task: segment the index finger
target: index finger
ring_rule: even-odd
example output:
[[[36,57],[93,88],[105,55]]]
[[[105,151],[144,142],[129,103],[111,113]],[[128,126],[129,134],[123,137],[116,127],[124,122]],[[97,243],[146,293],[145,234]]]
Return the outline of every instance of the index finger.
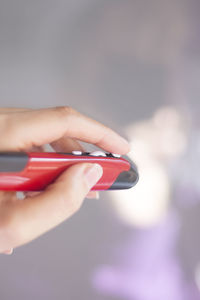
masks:
[[[107,151],[122,154],[126,154],[130,149],[129,143],[123,138],[111,129],[108,127],[88,117],[83,115],[70,107],[65,106],[63,107],[46,108],[44,109],[23,111],[5,115],[3,130],[1,125],[1,136],[0,149],[19,151],[36,146],[40,146],[57,140],[64,136],[78,139],[85,142],[93,144]]]

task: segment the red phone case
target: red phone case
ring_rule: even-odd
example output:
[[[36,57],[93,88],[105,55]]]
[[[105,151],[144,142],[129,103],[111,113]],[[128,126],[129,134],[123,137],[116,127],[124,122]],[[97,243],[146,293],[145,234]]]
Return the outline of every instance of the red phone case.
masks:
[[[125,189],[133,187],[138,182],[138,174],[136,166],[128,160],[123,158],[119,158],[107,153],[105,156],[95,156],[90,153],[81,153],[81,155],[76,155],[72,153],[39,152],[0,152],[0,190],[25,191],[39,191],[45,189],[46,186],[54,181],[62,172],[73,164],[85,162],[100,164],[103,168],[103,174],[101,178],[91,190],[108,190]]]

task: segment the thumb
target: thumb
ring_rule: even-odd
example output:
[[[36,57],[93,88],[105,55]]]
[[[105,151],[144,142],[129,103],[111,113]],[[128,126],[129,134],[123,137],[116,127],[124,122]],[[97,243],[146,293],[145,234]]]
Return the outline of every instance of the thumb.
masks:
[[[84,199],[90,190],[102,176],[103,170],[101,166],[97,164],[85,163],[75,164],[62,173],[55,182],[51,184],[42,192],[38,195],[31,197],[27,197],[25,201],[19,201],[12,212],[17,217],[12,219],[14,220],[11,225],[14,235],[18,237],[14,247],[24,244],[32,240],[56,226],[74,214],[80,207]]]
[[[63,172],[59,177],[53,184],[49,185],[43,193],[42,197],[48,198],[51,197],[59,199],[63,199],[67,206],[73,206],[75,210],[79,208],[84,199],[92,188],[98,181],[101,177],[103,173],[103,169],[99,164],[85,163],[81,163],[70,167],[67,171]]]

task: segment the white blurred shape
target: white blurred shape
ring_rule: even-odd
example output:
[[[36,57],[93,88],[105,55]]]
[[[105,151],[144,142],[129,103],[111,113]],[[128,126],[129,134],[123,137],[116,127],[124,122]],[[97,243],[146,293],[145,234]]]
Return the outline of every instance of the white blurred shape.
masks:
[[[112,192],[111,196],[113,203],[120,218],[126,223],[141,226],[150,226],[155,224],[163,218],[166,212],[170,198],[170,180],[167,171],[167,164],[170,159],[182,154],[186,146],[186,136],[183,124],[184,124],[182,116],[173,107],[166,107],[157,111],[151,119],[131,125],[127,130],[127,134],[131,143],[131,147],[132,151],[129,154],[130,158],[137,164],[139,171],[140,179],[137,185],[133,188],[129,190]]]
[[[140,226],[146,226],[151,225],[159,221],[164,215],[168,204],[169,194],[169,184],[168,179],[165,172],[161,166],[157,162],[153,162],[140,169],[140,179],[137,185],[133,189],[122,191],[115,191],[111,194],[114,204],[121,219],[127,223]]]
[[[160,147],[159,149],[161,153],[165,153],[166,156],[170,156],[179,155],[185,150],[186,146],[186,138],[184,128],[184,123],[183,118],[179,112],[172,107],[165,107],[163,108],[158,110],[155,114],[153,118],[153,124],[151,125],[155,126],[155,131],[157,130],[158,137],[160,142]]]

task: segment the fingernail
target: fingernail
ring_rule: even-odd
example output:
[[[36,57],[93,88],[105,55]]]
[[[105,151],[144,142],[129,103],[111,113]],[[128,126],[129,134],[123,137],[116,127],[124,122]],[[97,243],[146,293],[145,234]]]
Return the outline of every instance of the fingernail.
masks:
[[[101,198],[100,197],[99,192],[96,191],[95,196],[94,198],[97,199]]]
[[[121,135],[121,140],[126,144],[130,146],[129,141],[123,137]]]
[[[97,191],[91,191],[87,194],[86,198],[91,199],[99,199],[99,192]]]
[[[85,176],[86,181],[88,185],[89,190],[95,185],[102,176],[103,172],[103,168],[98,164],[93,164],[88,168],[87,168],[84,174]]]
[[[128,153],[129,152],[131,148],[130,144],[126,139],[121,136],[117,134],[118,136],[118,140],[120,140],[121,144],[123,144],[126,148],[126,153]],[[125,154],[123,153],[122,153],[120,154]]]
[[[122,139],[126,145],[129,150],[127,151],[130,151],[131,147],[129,142],[124,138],[122,138]]]
[[[3,254],[10,255],[13,253],[13,248],[12,248],[10,249],[9,249],[3,252],[5,253]]]

